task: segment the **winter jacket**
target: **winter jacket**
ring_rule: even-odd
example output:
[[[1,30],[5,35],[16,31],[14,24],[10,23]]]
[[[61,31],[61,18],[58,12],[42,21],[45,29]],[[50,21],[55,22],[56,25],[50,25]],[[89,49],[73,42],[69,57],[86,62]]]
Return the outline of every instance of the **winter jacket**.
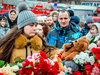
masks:
[[[86,36],[90,42],[95,36],[95,38],[93,42],[95,42],[99,40],[100,38],[100,23],[94,23],[91,25],[95,25],[98,29],[98,33],[94,35],[92,35],[89,31],[88,34]]]
[[[52,45],[53,45],[57,48],[62,48],[62,45],[65,43],[69,43],[81,37],[80,31],[79,30],[76,26],[75,24],[70,22],[69,25],[69,27],[67,28],[60,28],[59,21],[55,27],[55,29],[54,29],[49,32],[48,31],[47,40],[47,44]]]
[[[0,39],[2,39],[10,30],[10,29],[7,24],[4,26],[4,27],[0,25]]]
[[[79,17],[75,16],[71,16],[70,22],[71,21],[75,23],[78,24],[80,21]]]
[[[16,19],[12,22],[9,17],[8,20],[10,28],[13,28],[16,24],[17,26],[17,19],[19,17],[16,17]]]
[[[48,51],[50,50],[43,45],[43,41],[41,39],[38,35],[36,35],[32,38],[30,40],[26,38],[26,37],[21,34],[20,35],[15,41],[15,46],[11,54],[10,61],[10,63],[14,62],[14,59],[17,57],[21,57],[21,59],[24,59],[28,56],[30,56],[34,53],[39,53],[42,49],[46,48],[44,51],[47,55],[49,58],[53,55],[60,53],[61,50],[56,49],[58,50],[53,50],[49,53]]]
[[[86,34],[88,33],[90,29],[87,25],[86,22],[84,26],[86,26],[82,28],[81,32],[82,36],[88,35]]]
[[[80,21],[79,17],[75,16],[71,16],[70,21],[75,23],[75,24],[77,27],[78,29],[79,27],[78,23],[80,22]]]

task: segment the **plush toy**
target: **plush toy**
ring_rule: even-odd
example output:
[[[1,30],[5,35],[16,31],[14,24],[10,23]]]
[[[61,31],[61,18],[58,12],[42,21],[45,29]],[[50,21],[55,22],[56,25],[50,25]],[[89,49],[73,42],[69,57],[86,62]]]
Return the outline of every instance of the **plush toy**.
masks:
[[[61,59],[64,60],[68,61],[72,61],[73,59],[79,52],[87,50],[87,49],[89,45],[88,39],[84,36],[83,37],[76,40],[72,43],[66,43],[63,45],[63,49],[60,53],[61,55]]]
[[[61,56],[62,55],[58,54],[56,55],[51,58],[53,62],[54,60],[54,62],[57,61],[59,66],[59,70],[64,71],[64,68],[62,63],[61,62]]]
[[[64,72],[68,74],[69,75],[73,75],[73,72],[80,70],[79,69],[78,65],[76,64],[72,61],[65,61],[64,64],[65,64],[64,67]]]

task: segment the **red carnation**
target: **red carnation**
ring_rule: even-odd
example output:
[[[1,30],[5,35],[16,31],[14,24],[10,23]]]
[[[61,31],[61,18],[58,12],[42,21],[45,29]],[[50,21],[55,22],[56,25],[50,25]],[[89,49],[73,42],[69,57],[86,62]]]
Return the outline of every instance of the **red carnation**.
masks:
[[[92,53],[96,55],[95,59],[97,60],[100,59],[100,48],[92,48]]]
[[[78,71],[76,71],[72,74],[75,75],[83,75]]]
[[[0,75],[5,75],[2,73],[0,73]]]
[[[92,65],[86,65],[86,70],[88,70],[92,69]]]
[[[19,74],[23,74],[22,69],[19,69],[18,73],[19,71]]]
[[[40,50],[40,54],[44,59],[48,59],[48,58],[45,53],[46,52],[41,51]]]
[[[39,75],[40,69],[39,71],[39,67],[36,67],[34,70],[34,75]]]
[[[86,65],[86,74],[91,74],[92,72],[92,65]]]
[[[56,69],[60,69],[59,68],[58,62],[54,62],[54,66]]]
[[[24,63],[23,61],[22,64],[23,66],[27,66],[31,63],[27,60],[29,59],[25,59]]]
[[[90,62],[86,62],[86,63],[83,64],[85,65],[90,65]]]
[[[93,65],[93,66],[97,66],[100,70],[100,64],[97,62],[96,61]]]

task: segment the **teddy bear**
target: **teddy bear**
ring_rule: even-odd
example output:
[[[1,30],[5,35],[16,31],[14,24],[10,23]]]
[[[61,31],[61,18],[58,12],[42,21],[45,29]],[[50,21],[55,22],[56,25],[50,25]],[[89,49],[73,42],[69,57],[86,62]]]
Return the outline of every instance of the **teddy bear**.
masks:
[[[62,63],[61,62],[61,56],[62,55],[58,54],[54,56],[52,56],[51,60],[55,62],[56,61],[57,61],[59,66],[59,70],[64,71],[64,68]]]
[[[85,49],[86,51],[89,45],[88,38],[87,40],[86,36],[82,36],[84,37],[78,39],[71,43],[66,43],[63,45],[63,49],[60,53],[61,55],[61,59],[64,60],[68,61],[72,61],[75,56],[80,52],[83,51],[84,53]]]

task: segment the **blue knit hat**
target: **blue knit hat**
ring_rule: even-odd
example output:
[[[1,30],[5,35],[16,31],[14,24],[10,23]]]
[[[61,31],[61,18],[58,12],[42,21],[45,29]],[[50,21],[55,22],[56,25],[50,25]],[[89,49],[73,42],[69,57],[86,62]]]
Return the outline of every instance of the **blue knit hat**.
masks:
[[[19,29],[29,24],[34,23],[38,23],[37,18],[35,14],[29,10],[29,7],[27,3],[26,2],[22,2],[17,5],[17,10],[19,14],[17,21],[18,29]]]
[[[92,16],[87,16],[86,19],[86,24],[90,22],[94,23],[93,22],[93,20]]]
[[[10,13],[6,12],[4,13],[2,14],[6,16],[7,16],[8,19],[9,14]]]

